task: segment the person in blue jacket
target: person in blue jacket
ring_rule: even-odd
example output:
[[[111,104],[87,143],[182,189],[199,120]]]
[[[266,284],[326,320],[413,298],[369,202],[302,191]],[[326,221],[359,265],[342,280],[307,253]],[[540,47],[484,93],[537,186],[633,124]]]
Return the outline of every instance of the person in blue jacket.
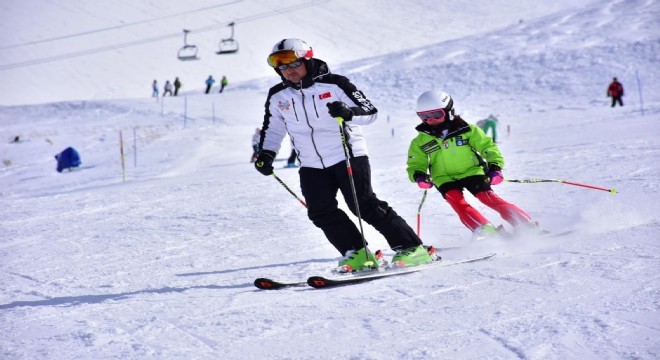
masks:
[[[206,88],[205,93],[208,94],[209,94],[212,87],[215,82],[215,80],[210,74],[209,76],[205,82],[206,84]]]
[[[68,147],[59,154],[55,155],[55,159],[57,160],[57,166],[56,171],[61,172],[66,169],[68,169],[71,171],[72,168],[77,167],[81,164],[80,156],[78,152],[72,147]]]

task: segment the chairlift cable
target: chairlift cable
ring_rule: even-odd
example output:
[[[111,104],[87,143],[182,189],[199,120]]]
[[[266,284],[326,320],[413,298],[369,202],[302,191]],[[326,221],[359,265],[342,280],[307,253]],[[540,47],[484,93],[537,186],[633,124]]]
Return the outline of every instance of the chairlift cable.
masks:
[[[84,36],[99,33],[145,24],[170,18],[187,15],[198,12],[205,11],[220,7],[231,5],[242,2],[244,0],[236,0],[232,2],[221,4],[184,12],[164,16],[145,20],[103,28],[55,37],[22,43],[1,47],[0,50],[16,48],[30,45],[34,45],[42,43],[55,41]]]
[[[0,71],[8,70],[69,59],[122,49],[130,47],[152,43],[180,37],[180,33],[171,33],[173,34],[164,35],[107,46],[72,52],[54,56],[0,65]],[[316,6],[323,3],[319,1],[301,5],[297,5],[261,14],[254,15],[232,21],[236,23],[242,23],[249,22],[303,9],[312,6]],[[210,31],[227,26],[229,22],[226,23],[213,25],[192,30],[198,33]],[[324,1],[329,3],[330,0]]]

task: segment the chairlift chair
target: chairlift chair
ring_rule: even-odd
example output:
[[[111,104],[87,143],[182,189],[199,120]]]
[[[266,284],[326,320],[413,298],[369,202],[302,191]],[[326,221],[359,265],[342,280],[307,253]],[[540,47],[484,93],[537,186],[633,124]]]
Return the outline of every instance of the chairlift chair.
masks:
[[[193,60],[197,60],[201,59],[197,56],[198,51],[198,47],[195,45],[189,45],[187,42],[187,36],[190,30],[184,29],[184,45],[178,52],[178,59],[184,61]]]
[[[219,54],[229,54],[238,52],[239,48],[239,44],[234,38],[234,27],[235,23],[233,22],[227,25],[231,27],[231,36],[228,38],[222,39],[219,44],[219,50],[215,53]]]

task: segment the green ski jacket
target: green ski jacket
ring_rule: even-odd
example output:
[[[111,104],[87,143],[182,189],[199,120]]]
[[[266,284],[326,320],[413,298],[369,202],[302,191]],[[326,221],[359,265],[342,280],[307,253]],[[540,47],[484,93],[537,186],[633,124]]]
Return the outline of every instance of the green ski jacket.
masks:
[[[447,126],[439,128],[433,128],[425,123],[420,125],[415,129],[420,133],[411,143],[408,152],[407,171],[410,181],[415,182],[414,176],[416,172],[428,173],[429,169],[433,184],[437,186],[453,181],[476,175],[485,175],[485,167],[494,165],[502,169],[504,165],[504,159],[496,144],[478,126],[467,123],[458,116]]]

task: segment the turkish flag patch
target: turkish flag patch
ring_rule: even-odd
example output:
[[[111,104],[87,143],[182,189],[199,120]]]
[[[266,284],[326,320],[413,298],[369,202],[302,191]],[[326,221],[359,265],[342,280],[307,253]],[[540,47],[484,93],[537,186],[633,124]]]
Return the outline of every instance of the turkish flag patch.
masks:
[[[330,98],[332,96],[330,92],[325,92],[327,93],[320,94],[319,97],[320,100],[327,98]]]

